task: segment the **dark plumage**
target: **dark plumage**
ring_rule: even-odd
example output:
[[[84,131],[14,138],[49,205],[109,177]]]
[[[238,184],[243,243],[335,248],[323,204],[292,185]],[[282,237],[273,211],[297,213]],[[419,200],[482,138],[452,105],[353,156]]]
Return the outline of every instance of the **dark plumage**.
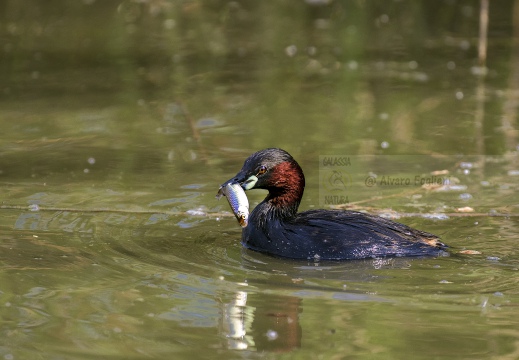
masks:
[[[439,256],[446,247],[436,236],[381,217],[353,211],[331,210],[313,210],[297,213],[304,189],[305,183],[303,172],[298,164],[286,151],[274,147],[253,153],[245,162],[239,173],[223,185],[230,183],[239,183],[245,190],[256,189],[266,189],[270,193],[252,212],[249,217],[249,225],[242,230],[242,243],[247,248],[276,256],[298,259],[320,259],[339,260],[399,256]]]

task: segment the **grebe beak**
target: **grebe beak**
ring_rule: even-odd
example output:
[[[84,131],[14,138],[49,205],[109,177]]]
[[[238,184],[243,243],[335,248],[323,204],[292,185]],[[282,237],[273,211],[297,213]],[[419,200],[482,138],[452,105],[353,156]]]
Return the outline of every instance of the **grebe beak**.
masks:
[[[254,175],[252,175],[246,179],[241,185],[244,190],[248,190],[253,189],[256,184],[258,180],[258,178]]]
[[[253,189],[256,184],[258,180],[258,178],[254,175],[249,176],[247,177],[244,173],[240,172],[236,176],[221,184],[219,189],[223,189],[225,187],[229,184],[233,185],[235,184],[239,184],[245,191],[248,190]]]

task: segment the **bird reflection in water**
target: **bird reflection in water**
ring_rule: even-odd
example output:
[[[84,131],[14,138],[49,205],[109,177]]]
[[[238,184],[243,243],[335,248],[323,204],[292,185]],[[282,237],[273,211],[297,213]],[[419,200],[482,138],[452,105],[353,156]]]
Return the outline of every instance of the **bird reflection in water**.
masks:
[[[238,350],[254,349],[258,351],[281,352],[288,352],[301,346],[301,328],[299,322],[300,305],[301,299],[296,297],[250,293],[243,291],[237,291],[232,300],[227,303],[222,304],[221,331],[227,341],[226,348]]]

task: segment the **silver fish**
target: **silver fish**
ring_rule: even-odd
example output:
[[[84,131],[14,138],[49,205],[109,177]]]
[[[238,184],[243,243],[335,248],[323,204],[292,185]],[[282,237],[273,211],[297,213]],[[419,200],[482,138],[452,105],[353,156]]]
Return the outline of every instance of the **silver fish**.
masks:
[[[220,197],[225,195],[233,212],[239,223],[243,228],[248,225],[249,207],[248,199],[242,187],[238,184],[228,184],[225,186],[221,186],[217,194],[217,199],[222,198]]]

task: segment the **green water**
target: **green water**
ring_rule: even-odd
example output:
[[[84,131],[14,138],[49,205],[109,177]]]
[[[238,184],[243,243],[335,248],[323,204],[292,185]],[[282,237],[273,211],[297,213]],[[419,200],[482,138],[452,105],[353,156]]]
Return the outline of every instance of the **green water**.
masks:
[[[479,1],[235,1],[6,1],[0,7],[0,359],[519,359],[519,255],[516,244],[519,231],[519,128],[517,121],[519,79],[519,1],[490,2],[486,63],[478,54],[480,18]],[[338,263],[282,260],[245,250],[240,245],[240,229],[225,200],[214,199],[219,185],[236,173],[250,153],[272,145],[286,149],[299,161],[308,180],[301,208],[346,207],[381,214],[440,236],[450,247],[450,257],[425,259],[377,259]],[[322,158],[329,155],[350,159],[339,171],[345,188],[336,193]],[[446,187],[421,186],[434,176],[449,180]],[[260,191],[247,193],[253,207],[266,195]],[[326,201],[326,196],[339,194],[343,202]]]

